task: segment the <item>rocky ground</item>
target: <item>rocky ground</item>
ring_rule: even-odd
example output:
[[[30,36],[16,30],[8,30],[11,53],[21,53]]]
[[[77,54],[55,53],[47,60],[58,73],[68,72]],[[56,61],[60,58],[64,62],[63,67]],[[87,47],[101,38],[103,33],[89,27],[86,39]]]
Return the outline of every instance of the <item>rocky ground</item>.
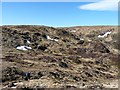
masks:
[[[68,88],[66,89],[75,88],[85,88],[92,89],[97,88],[101,89],[108,88],[115,88],[113,89],[118,88],[118,81],[119,77],[118,72],[119,67],[118,63],[119,57],[119,39],[118,27],[114,26],[90,26],[92,27],[87,26],[70,27],[58,28],[43,26],[28,26],[23,25],[19,26],[2,26],[1,32],[2,36],[2,77],[3,89],[12,88],[10,89],[17,88],[27,88],[28,90],[31,88]],[[25,74],[26,72],[30,72],[30,80],[25,81]]]

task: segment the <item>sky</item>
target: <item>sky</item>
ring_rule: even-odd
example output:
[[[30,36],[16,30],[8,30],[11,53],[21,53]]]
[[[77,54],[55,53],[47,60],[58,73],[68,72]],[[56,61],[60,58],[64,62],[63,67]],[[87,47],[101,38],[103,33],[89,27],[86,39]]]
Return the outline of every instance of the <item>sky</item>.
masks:
[[[118,18],[117,3],[112,0],[109,0],[110,2],[107,0],[100,0],[102,1],[92,2],[3,2],[2,5],[2,25],[42,25],[58,27],[73,26],[86,26],[103,25],[118,25]]]

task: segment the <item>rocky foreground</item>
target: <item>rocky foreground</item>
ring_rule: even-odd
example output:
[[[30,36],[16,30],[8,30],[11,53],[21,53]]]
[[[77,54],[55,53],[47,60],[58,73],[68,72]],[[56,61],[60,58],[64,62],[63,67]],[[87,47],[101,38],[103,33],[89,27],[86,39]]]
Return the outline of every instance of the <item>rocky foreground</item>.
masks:
[[[2,26],[1,32],[2,34],[2,77],[3,89],[12,88],[10,89],[17,88],[28,88],[24,90],[28,90],[31,88],[68,88],[66,89],[73,88],[85,88],[92,89],[97,88],[101,89],[108,88],[113,88],[117,90],[118,86],[118,69],[119,69],[118,65],[119,48],[118,31],[118,27],[114,26],[95,26],[91,27],[87,26],[81,27],[80,26],[76,27],[72,27],[58,28],[43,26],[28,26],[22,25],[20,26]],[[29,80],[25,80],[25,76],[26,72],[30,72],[30,78]]]

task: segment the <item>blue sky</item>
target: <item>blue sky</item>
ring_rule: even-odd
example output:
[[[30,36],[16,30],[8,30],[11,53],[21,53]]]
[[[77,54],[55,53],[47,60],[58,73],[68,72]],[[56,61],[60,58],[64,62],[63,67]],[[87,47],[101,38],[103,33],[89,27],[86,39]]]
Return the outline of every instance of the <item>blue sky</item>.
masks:
[[[64,26],[86,26],[103,25],[117,25],[118,23],[118,14],[116,10],[103,10],[103,7],[102,10],[89,10],[89,8],[85,8],[86,6],[84,5],[88,5],[92,3],[92,2],[56,2],[3,2],[2,5],[2,24],[5,25],[43,25],[59,27]]]

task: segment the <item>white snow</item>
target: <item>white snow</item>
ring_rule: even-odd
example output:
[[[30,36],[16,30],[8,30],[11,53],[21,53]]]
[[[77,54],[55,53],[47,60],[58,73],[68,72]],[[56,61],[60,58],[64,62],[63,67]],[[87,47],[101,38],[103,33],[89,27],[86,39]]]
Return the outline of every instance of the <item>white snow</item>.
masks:
[[[14,83],[14,85],[17,85],[19,83]]]
[[[106,37],[111,34],[110,30],[109,32],[107,32],[103,35],[98,35],[98,38],[102,38]]]
[[[53,39],[49,37],[51,36],[47,36],[48,41],[49,40],[52,40],[58,42],[58,39]]]
[[[33,49],[31,47],[25,46],[27,49]]]
[[[47,39],[51,40],[52,39],[48,36],[47,35]]]
[[[14,86],[12,87],[10,88],[18,88]]]
[[[58,39],[54,39],[54,41],[58,42]]]
[[[25,46],[18,46],[16,49],[20,50],[24,50],[25,51],[29,49],[33,49],[31,47]]]
[[[85,40],[82,38],[80,38],[80,40]]]
[[[27,40],[27,43],[30,44],[30,42],[31,41]]]
[[[70,32],[77,32],[75,30],[71,30]]]

